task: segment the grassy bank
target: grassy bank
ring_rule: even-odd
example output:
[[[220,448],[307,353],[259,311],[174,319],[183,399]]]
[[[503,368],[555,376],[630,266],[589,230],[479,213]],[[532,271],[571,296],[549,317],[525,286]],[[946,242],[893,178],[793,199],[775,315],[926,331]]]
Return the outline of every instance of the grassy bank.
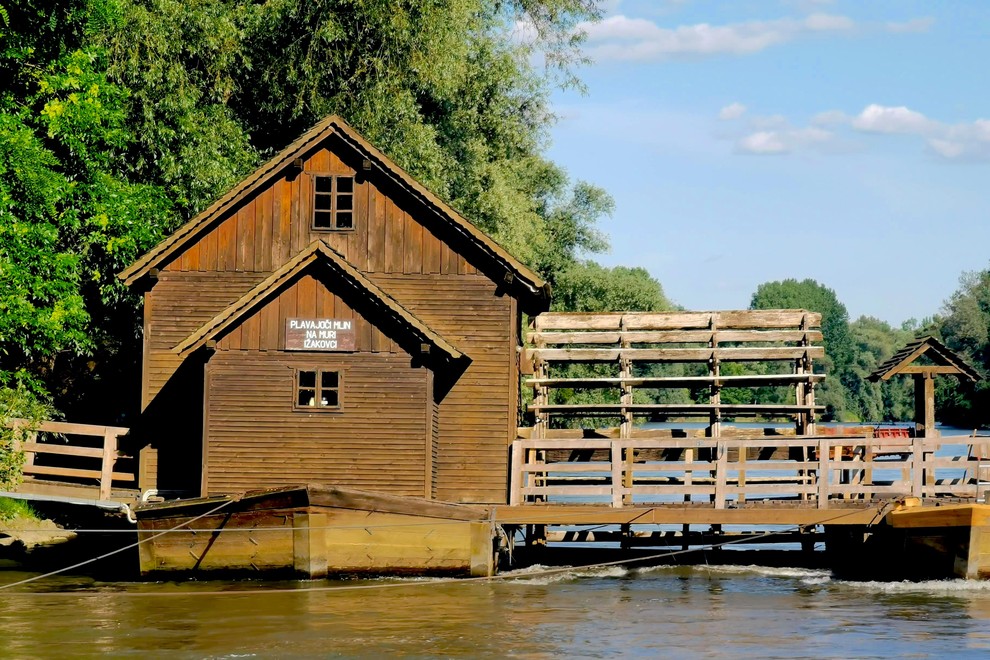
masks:
[[[37,515],[28,503],[22,500],[0,497],[0,521],[11,520],[18,517],[22,518],[37,519]]]

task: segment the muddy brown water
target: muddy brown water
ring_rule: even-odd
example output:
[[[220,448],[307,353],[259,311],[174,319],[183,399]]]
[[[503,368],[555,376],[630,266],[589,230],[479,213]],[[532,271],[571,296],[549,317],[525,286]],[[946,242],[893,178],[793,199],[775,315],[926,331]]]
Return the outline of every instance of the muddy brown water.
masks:
[[[990,583],[957,581],[914,583],[842,582],[821,570],[732,566],[694,566],[630,570],[618,567],[541,576],[537,566],[513,574],[519,579],[485,582],[422,579],[345,581],[101,583],[84,577],[54,577],[0,592],[0,656],[7,658],[115,656],[199,658],[406,657],[724,657],[747,658],[990,657]],[[13,571],[0,571],[0,586],[30,576]]]

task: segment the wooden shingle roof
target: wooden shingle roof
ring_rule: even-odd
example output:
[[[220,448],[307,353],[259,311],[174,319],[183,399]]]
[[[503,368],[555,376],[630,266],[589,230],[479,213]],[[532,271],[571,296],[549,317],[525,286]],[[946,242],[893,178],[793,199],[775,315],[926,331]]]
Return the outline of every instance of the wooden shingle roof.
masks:
[[[352,148],[363,158],[369,160],[374,168],[433,212],[460,236],[504,269],[507,279],[510,273],[537,308],[545,309],[549,306],[550,286],[543,279],[452,208],[432,193],[365,139],[338,116],[332,115],[323,119],[207,208],[178,229],[124,270],[118,276],[127,286],[131,285],[178,253],[198,235],[209,228],[219,215],[233,208],[258,190],[309,150],[334,134]]]
[[[235,326],[265,302],[266,298],[315,263],[322,263],[366,296],[376,306],[422,343],[430,344],[431,348],[453,360],[461,359],[463,355],[459,350],[358,271],[321,240],[315,240],[306,248],[232,304],[204,324],[172,349],[178,355],[185,357]]]
[[[926,371],[937,374],[953,375],[973,381],[981,380],[980,374],[962,358],[934,337],[926,336],[911,342],[881,365],[868,377],[870,381],[888,380],[896,374],[911,374]],[[911,365],[923,355],[935,366]]]

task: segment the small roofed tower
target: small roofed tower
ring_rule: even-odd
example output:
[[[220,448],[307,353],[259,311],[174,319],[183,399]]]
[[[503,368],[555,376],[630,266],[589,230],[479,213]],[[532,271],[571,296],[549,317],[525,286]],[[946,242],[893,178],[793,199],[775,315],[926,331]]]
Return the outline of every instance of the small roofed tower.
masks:
[[[936,437],[938,433],[935,428],[934,401],[934,380],[936,375],[951,375],[974,382],[980,380],[980,374],[959,356],[933,337],[927,336],[911,342],[874,371],[869,377],[871,382],[886,381],[896,374],[912,375],[914,379],[915,397],[915,416],[916,432],[919,437]]]

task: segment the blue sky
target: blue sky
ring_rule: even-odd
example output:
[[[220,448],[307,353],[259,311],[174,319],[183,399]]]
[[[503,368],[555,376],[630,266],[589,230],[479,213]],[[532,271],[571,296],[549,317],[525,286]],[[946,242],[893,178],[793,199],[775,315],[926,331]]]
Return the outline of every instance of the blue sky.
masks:
[[[641,265],[657,278],[673,301],[691,310],[745,308],[759,283],[786,278],[813,278],[835,290],[853,318],[869,314],[894,324],[935,314],[957,287],[961,272],[990,267],[990,9],[990,2],[794,0],[612,0],[603,23],[588,26],[584,51],[595,63],[578,70],[588,92],[560,91],[552,99],[559,118],[548,155],[573,176],[606,188],[616,200],[616,212],[600,226],[611,237],[612,251],[597,258],[606,265]]]

